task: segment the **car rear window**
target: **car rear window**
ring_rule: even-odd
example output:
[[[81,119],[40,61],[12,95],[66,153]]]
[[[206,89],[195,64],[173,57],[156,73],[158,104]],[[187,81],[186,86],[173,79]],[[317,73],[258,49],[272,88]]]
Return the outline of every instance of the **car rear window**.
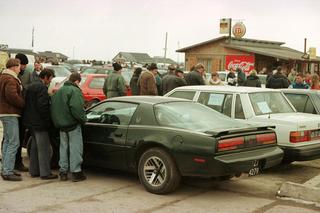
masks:
[[[255,115],[271,114],[276,113],[288,113],[295,112],[293,108],[290,105],[285,98],[282,93],[278,92],[257,92],[255,93],[250,93],[249,96]]]
[[[198,103],[190,102],[172,102],[168,103],[163,103],[155,105],[155,114],[157,120],[161,126],[165,126],[186,129],[203,132],[209,130],[229,128],[239,128],[247,126],[244,123],[237,121],[226,116],[213,110],[208,107]]]

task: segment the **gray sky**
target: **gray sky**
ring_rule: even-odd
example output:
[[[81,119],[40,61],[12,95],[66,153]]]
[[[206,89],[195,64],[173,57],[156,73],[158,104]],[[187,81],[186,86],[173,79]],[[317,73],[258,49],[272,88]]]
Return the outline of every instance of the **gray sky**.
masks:
[[[84,59],[111,60],[119,51],[138,52],[144,52],[152,56],[164,56],[165,33],[168,32],[168,49],[167,56],[175,60],[183,61],[183,54],[178,55],[175,51],[179,42],[181,48],[221,36],[219,32],[219,18],[230,18],[243,21],[246,26],[247,32],[245,38],[281,41],[286,42],[285,46],[303,51],[304,38],[308,38],[308,47],[317,47],[317,55],[320,55],[320,29],[319,25],[320,15],[320,0],[269,0],[265,1],[253,0],[225,0],[221,1],[207,0],[117,0],[44,0],[40,1],[32,0],[0,0],[0,43],[7,44],[13,48],[31,48],[31,37],[32,27],[35,26],[35,51],[41,51],[48,50],[61,52],[72,58],[74,53],[75,58]]]

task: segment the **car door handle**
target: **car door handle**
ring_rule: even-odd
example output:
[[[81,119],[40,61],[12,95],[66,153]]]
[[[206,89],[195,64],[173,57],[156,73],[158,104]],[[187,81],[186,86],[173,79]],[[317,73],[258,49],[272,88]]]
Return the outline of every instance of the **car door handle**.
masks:
[[[116,132],[113,134],[117,137],[121,137],[123,135],[122,132]]]

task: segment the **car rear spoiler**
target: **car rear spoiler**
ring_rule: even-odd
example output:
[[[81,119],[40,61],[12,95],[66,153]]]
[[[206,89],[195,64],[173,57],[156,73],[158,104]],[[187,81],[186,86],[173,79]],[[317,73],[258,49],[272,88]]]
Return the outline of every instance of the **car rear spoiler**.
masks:
[[[274,129],[277,127],[273,126],[259,126],[257,127],[239,128],[228,129],[222,130],[221,128],[221,131],[213,130],[211,130],[207,131],[204,133],[212,135],[214,137],[218,137],[223,136],[229,134],[234,134],[247,132],[246,133],[250,132],[259,131]]]

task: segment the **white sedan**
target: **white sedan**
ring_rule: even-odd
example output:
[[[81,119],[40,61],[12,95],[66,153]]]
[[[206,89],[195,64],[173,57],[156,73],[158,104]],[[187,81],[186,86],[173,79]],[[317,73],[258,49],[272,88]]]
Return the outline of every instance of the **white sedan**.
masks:
[[[232,118],[243,120],[253,123],[275,126],[279,146],[283,149],[285,154],[284,159],[285,162],[290,162],[298,160],[308,160],[320,158],[320,115],[316,115],[303,113],[298,113],[282,92],[279,90],[261,88],[245,87],[221,86],[187,86],[174,89],[165,95],[169,97],[176,97],[188,99],[196,101],[208,106],[213,109]]]

